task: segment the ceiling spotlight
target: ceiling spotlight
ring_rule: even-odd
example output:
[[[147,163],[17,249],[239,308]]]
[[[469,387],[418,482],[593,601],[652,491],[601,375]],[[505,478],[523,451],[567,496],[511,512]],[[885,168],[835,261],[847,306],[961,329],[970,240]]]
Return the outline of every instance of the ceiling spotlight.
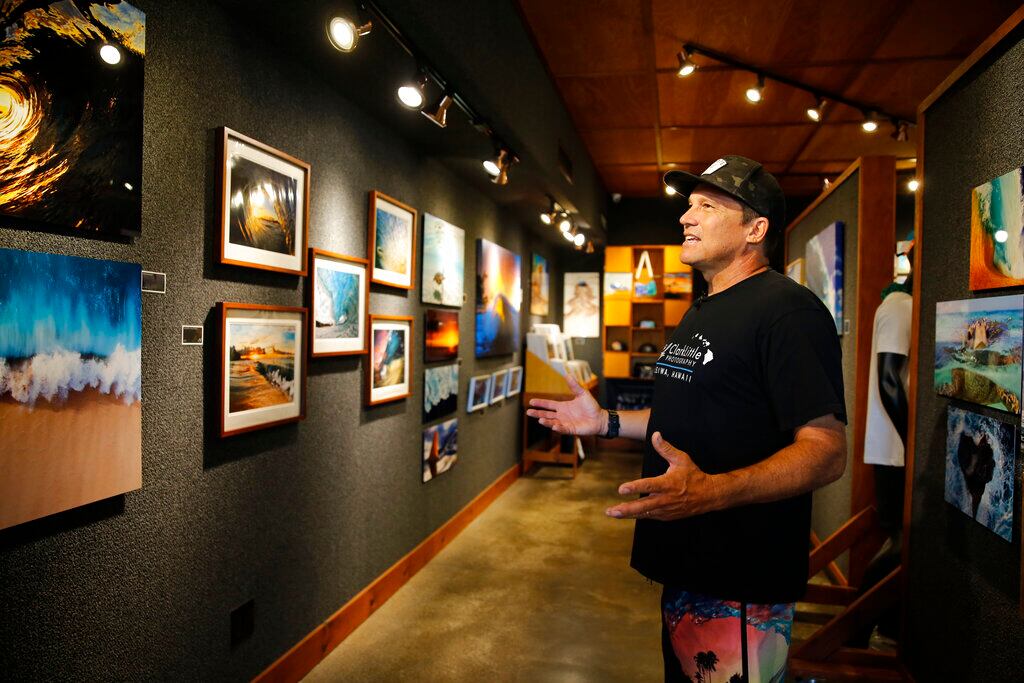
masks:
[[[368,21],[364,25],[357,27],[350,19],[342,17],[333,17],[329,23],[327,29],[328,38],[333,46],[340,51],[348,53],[356,48],[360,37],[369,34],[372,28],[372,21]]]
[[[752,103],[756,104],[761,102],[763,98],[763,93],[765,85],[765,77],[758,74],[756,87],[747,88],[745,95],[747,100]]]
[[[664,189],[664,193],[668,196],[673,196],[677,194],[677,190],[671,185],[665,184]]]
[[[595,250],[594,245],[592,240],[591,240],[587,242],[586,246],[585,253],[589,254],[593,254]]]
[[[424,116],[437,125],[442,128],[446,127],[447,112],[454,100],[452,96],[446,92],[441,97],[436,105],[427,110],[420,111]]]
[[[877,131],[878,125],[876,114],[872,111],[865,114],[865,119],[861,124],[863,131],[870,133]]]
[[[540,221],[546,225],[550,225],[554,224],[560,213],[561,209],[553,199],[549,197],[549,210],[540,214]]]
[[[832,183],[830,179],[826,177],[826,178],[823,179],[823,191],[826,191],[831,187]]]
[[[816,102],[816,106],[807,108],[806,113],[808,118],[815,122],[821,122],[823,111],[825,104],[824,99],[819,97]]]
[[[581,233],[577,233],[573,238],[573,242],[577,248],[582,247],[585,242],[585,236]]]
[[[898,142],[904,142],[908,141],[909,137],[908,131],[909,125],[906,121],[894,122],[894,131],[891,138]]]
[[[414,83],[408,83],[398,88],[397,95],[401,103],[408,108],[413,109],[419,109],[423,106],[425,98],[424,91],[428,80],[426,74],[420,73]]]
[[[499,185],[505,185],[508,181],[508,172],[512,165],[518,162],[518,158],[511,154],[507,148],[502,147],[495,158],[485,160],[483,164],[485,171],[492,176],[492,182]]]
[[[912,192],[916,192],[920,187],[920,183],[918,179],[912,177],[907,183],[907,189]]]
[[[562,232],[563,237],[569,242],[574,243],[576,233],[575,229],[571,229]]]
[[[567,213],[562,212],[559,219],[558,223],[558,227],[560,231],[564,234],[569,234],[573,226],[572,225],[571,219]]]
[[[692,60],[689,50],[684,47],[682,51],[677,54],[678,62],[679,60],[679,68],[677,72],[677,77],[685,77],[691,75],[697,69],[697,65]]]
[[[550,225],[554,222],[551,214],[543,211],[540,215],[540,221],[546,225]]]
[[[109,65],[116,65],[120,63],[122,58],[121,52],[116,46],[109,44],[104,44],[99,51],[100,58]]]

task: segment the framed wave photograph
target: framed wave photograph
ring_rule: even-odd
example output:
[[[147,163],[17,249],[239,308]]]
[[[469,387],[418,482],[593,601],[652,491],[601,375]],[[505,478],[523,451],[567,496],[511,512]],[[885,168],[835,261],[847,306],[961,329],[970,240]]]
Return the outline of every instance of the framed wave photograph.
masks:
[[[492,375],[488,374],[471,378],[469,385],[467,401],[467,412],[472,412],[483,409],[490,403],[490,399]]]
[[[506,397],[507,384],[509,373],[509,369],[505,369],[493,373],[492,378],[490,401],[491,404],[497,403]]]
[[[406,398],[410,395],[411,377],[411,346],[413,319],[409,316],[370,315],[371,366],[367,375],[367,405],[374,405]]]
[[[378,191],[370,191],[368,240],[372,282],[408,290],[413,288],[414,250],[416,242],[416,234],[417,210]]]
[[[306,308],[262,305],[222,301],[219,305],[221,322],[220,420],[222,437],[301,420],[305,415],[305,362],[304,335],[307,328]]]
[[[465,244],[465,234],[463,230],[441,219],[429,214],[424,214],[421,301],[427,304],[462,307],[464,298]]]
[[[843,315],[844,239],[844,223],[837,220],[808,240],[805,247],[804,273],[805,285],[815,293],[826,306],[833,317],[837,328],[837,334],[842,335],[844,330]]]
[[[279,150],[225,127],[220,129],[219,149],[220,171],[220,201],[221,263],[301,275],[306,275],[310,176],[310,165]]]
[[[368,298],[368,260],[314,248],[310,250],[311,275],[309,284],[310,294],[310,357],[322,357],[361,354],[367,353],[368,337],[366,329]]]

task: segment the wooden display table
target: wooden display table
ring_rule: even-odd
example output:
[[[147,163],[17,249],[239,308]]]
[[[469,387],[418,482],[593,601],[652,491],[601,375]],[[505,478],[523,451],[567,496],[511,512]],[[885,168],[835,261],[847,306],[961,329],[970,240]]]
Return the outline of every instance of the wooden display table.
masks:
[[[521,469],[521,473],[526,474],[534,463],[572,466],[572,475],[575,479],[579,463],[578,452],[583,449],[579,437],[572,437],[572,448],[570,453],[561,452],[561,435],[542,427],[546,432],[544,438],[531,444],[529,440],[529,418],[526,413],[531,399],[570,400],[574,397],[566,379],[543,360],[530,351],[526,351],[525,380],[526,387],[522,393],[523,409],[522,416],[523,448]],[[596,392],[598,381],[596,376],[580,386],[592,393]]]

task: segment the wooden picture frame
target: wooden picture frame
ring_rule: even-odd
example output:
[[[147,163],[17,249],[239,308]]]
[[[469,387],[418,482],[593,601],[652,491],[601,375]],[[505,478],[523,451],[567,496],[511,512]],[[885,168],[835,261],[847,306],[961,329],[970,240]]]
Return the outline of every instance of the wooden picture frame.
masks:
[[[368,331],[370,346],[370,364],[366,374],[366,406],[372,406],[407,398],[411,393],[411,380],[413,375],[412,360],[413,316],[374,315],[370,314],[369,319]],[[393,336],[388,333],[397,332],[403,333],[402,348],[396,352],[391,346],[396,343]],[[399,369],[389,367],[398,359],[396,355],[388,361],[388,357],[400,352],[403,363]],[[389,375],[397,371],[403,374],[402,382],[393,382],[391,377],[384,377],[385,372]],[[382,378],[378,384],[378,377]]]
[[[275,306],[233,302],[220,302],[218,306],[220,319],[220,395],[219,404],[220,436],[225,437],[305,419],[306,355],[307,308]],[[246,367],[231,367],[234,362],[246,362]]]
[[[368,231],[368,257],[372,282],[410,291],[414,286],[415,259],[418,210],[376,190],[369,192]],[[407,228],[408,244],[404,245],[405,239],[400,240],[396,253],[390,256],[384,252],[388,249],[378,233],[384,227],[379,221],[379,214],[393,217]],[[397,259],[400,263],[403,257],[405,261],[403,271],[386,268],[385,261]]]
[[[304,276],[307,272],[307,250],[309,226],[310,164],[226,127],[221,127],[218,132],[218,182],[220,250],[220,263]],[[274,220],[258,218],[260,212],[269,215],[268,204],[278,207]],[[262,227],[275,224],[282,227],[255,232],[251,227]],[[241,220],[247,216],[252,220]]]
[[[369,348],[368,314],[369,302],[369,264],[367,259],[351,256],[316,248],[309,248],[309,261],[308,297],[309,307],[309,356],[313,358],[368,354]],[[328,325],[322,324],[329,313],[332,321],[339,322],[335,310],[328,312],[326,308],[337,309],[337,301],[325,302],[327,279],[320,276],[322,272],[340,273],[344,275],[352,275],[358,278],[357,309],[344,317],[346,323],[354,319],[358,328],[357,341],[351,341],[352,337],[323,336],[318,339],[317,330],[323,331]],[[319,308],[325,309],[320,316]]]

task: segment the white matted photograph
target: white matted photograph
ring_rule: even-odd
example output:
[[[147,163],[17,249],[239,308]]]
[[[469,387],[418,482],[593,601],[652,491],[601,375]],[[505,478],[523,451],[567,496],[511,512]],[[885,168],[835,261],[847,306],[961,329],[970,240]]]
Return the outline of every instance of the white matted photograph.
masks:
[[[493,373],[492,380],[490,402],[492,404],[499,402],[506,396],[507,384],[509,373],[509,369],[504,369]]]
[[[522,388],[523,370],[523,366],[515,366],[509,370],[507,384],[506,397],[514,396],[520,393]]]
[[[473,412],[484,408],[489,405],[491,388],[492,375],[488,374],[471,378],[469,385],[467,403],[467,412]]]
[[[310,356],[317,357],[362,354],[366,353],[368,347],[366,330],[368,295],[367,260],[318,249],[310,249],[311,275],[309,284],[311,321],[310,334]]]

